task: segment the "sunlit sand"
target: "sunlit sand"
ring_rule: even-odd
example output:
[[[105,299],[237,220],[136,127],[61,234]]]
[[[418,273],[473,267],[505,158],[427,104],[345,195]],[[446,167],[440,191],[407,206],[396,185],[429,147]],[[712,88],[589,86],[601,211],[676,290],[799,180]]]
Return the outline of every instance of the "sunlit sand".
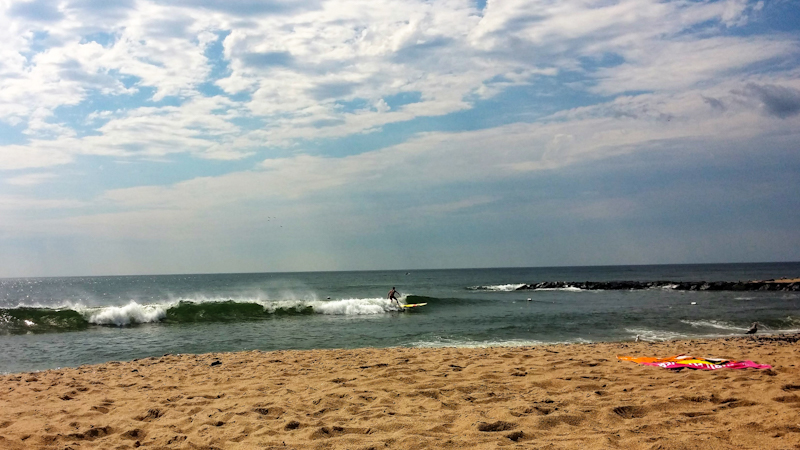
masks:
[[[49,448],[308,448],[377,449],[526,447],[531,448],[788,448],[800,445],[800,373],[797,344],[793,339],[747,338],[652,343],[640,342],[494,348],[316,350],[177,355],[0,377],[0,447],[8,449]],[[669,356],[684,353],[696,356],[751,360],[774,367],[768,370],[671,371],[617,360],[616,355]]]

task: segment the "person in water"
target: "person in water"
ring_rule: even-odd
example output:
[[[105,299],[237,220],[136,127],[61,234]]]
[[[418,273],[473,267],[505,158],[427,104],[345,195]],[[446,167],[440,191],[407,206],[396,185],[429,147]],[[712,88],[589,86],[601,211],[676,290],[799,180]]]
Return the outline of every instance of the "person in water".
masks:
[[[398,293],[395,288],[396,287],[392,287],[388,294],[388,299],[397,303],[398,306],[401,306],[398,299],[397,298]]]

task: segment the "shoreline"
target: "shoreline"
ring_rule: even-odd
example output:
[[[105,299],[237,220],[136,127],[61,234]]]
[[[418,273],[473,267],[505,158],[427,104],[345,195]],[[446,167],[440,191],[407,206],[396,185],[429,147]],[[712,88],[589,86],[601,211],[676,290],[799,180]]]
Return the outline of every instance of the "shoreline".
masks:
[[[701,341],[710,341],[753,338],[742,331],[735,334],[719,334],[683,335],[679,337],[662,338],[645,335],[638,335],[618,340],[591,341],[580,339],[573,341],[504,340],[481,343],[442,344],[420,345],[416,346],[404,345],[385,347],[331,347],[263,350],[259,349],[249,349],[230,351],[224,350],[195,353],[168,353],[160,355],[142,356],[130,359],[118,359],[101,362],[91,362],[83,364],[14,371],[0,371],[0,381],[9,376],[34,375],[46,372],[77,369],[108,364],[123,364],[136,362],[149,359],[174,356],[183,357],[189,356],[234,354],[253,352],[257,353],[290,352],[338,351],[345,352],[349,351],[370,350],[379,351],[400,349],[415,350],[463,350],[536,348],[593,345],[644,344],[656,344]],[[800,331],[793,330],[765,330],[761,329],[753,337],[764,342],[778,340],[796,342],[800,341]]]
[[[0,447],[16,450],[26,448],[302,448],[495,448],[499,446],[549,446],[553,448],[696,448],[787,448],[800,445],[800,347],[797,334],[653,342],[615,342],[479,348],[409,348],[258,351],[175,355],[0,376]],[[671,356],[679,354],[747,360],[774,366],[768,370],[672,371],[618,360],[616,356]]]

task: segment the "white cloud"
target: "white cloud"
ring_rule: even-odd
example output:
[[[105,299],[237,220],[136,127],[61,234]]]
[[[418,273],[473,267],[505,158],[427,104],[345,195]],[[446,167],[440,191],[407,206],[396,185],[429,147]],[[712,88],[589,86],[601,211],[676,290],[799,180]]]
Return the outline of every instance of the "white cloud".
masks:
[[[5,180],[7,184],[18,186],[33,186],[48,182],[52,180],[58,176],[52,173],[31,173],[29,174],[21,175],[12,177]]]
[[[93,115],[86,120],[107,119],[97,130],[100,134],[77,138],[67,128],[40,120],[34,121],[40,134],[49,129],[56,138],[51,140],[34,139],[26,145],[16,145],[0,146],[0,169],[21,169],[53,166],[73,162],[75,155],[99,155],[121,157],[153,158],[175,153],[189,153],[202,158],[227,160],[240,159],[249,155],[251,144],[238,145],[234,143],[240,132],[239,127],[231,123],[231,119],[242,116],[240,107],[226,98],[219,97],[196,97],[189,99],[180,107],[143,107],[115,113]]]
[[[737,71],[758,63],[777,58],[783,58],[800,50],[796,42],[757,37],[742,38],[726,37],[715,37],[700,39],[683,39],[676,41],[654,43],[645,48],[640,48],[626,52],[627,62],[615,67],[603,69],[598,72],[599,84],[594,90],[603,94],[613,94],[628,91],[679,91],[691,88],[701,83],[716,84],[723,81]]]
[[[33,168],[41,168],[70,163],[74,160],[73,153],[68,149],[66,149],[49,141],[32,141],[27,145],[9,145],[0,147],[0,167],[4,170],[11,170]]]
[[[85,202],[69,199],[42,199],[29,197],[2,195],[0,198],[0,210],[7,212],[11,211],[26,212],[40,210],[71,209],[83,207],[87,205]],[[26,224],[21,221],[16,221],[16,225],[25,228]],[[48,229],[47,232],[53,231],[52,229]],[[9,220],[8,215],[4,219]]]
[[[715,28],[742,26],[755,6],[743,0],[708,2],[665,2],[653,0],[583,1],[506,0],[489,2],[482,12],[472,0],[450,0],[441,2],[337,0],[292,3],[127,1],[105,6],[93,0],[74,0],[48,4],[52,13],[45,22],[30,14],[10,14],[17,3],[6,3],[0,18],[0,37],[8,44],[0,52],[0,120],[13,124],[26,123],[33,157],[28,165],[18,163],[0,168],[38,167],[44,163],[35,153],[57,146],[67,153],[127,156],[187,152],[202,158],[237,159],[263,148],[294,145],[308,139],[325,139],[379,131],[384,125],[471,109],[478,99],[488,99],[515,86],[535,84],[540,79],[572,70],[585,78],[573,86],[609,96],[632,90],[672,92],[718,84],[753,65],[797,52],[797,41],[788,37],[716,36]],[[79,138],[74,124],[59,123],[57,107],[81,104],[95,94],[124,104],[135,93],[152,87],[152,102],[173,96],[181,98],[178,107],[132,106],[86,112],[83,127],[97,126],[95,135]],[[249,94],[251,98],[219,106],[227,111],[214,115],[200,104],[202,83],[214,83],[231,94]],[[611,54],[623,59],[621,64],[596,70],[583,66]],[[405,92],[419,93],[420,102],[392,107],[389,98]],[[244,128],[233,124],[233,118],[255,119],[264,126]],[[214,45],[222,45],[222,61],[210,61],[207,51]],[[343,104],[361,101],[371,107],[347,108]],[[59,154],[50,159],[53,164],[71,160]],[[109,123],[91,120],[110,116]],[[249,7],[254,14],[242,16]]]
[[[195,179],[166,187],[150,186],[108,191],[103,200],[128,208],[187,208],[200,210],[230,203],[269,199],[273,201],[305,197],[321,193],[384,192],[427,186],[432,187],[456,183],[505,180],[523,176],[532,171],[551,170],[628,153],[678,144],[691,151],[724,138],[725,142],[752,139],[780,132],[800,125],[800,116],[778,119],[764,115],[753,105],[737,102],[733,84],[710,91],[691,91],[679,96],[652,94],[619,98],[609,103],[559,113],[543,123],[519,123],[478,131],[454,133],[424,133],[404,143],[379,150],[340,158],[304,155],[265,160],[259,170]],[[721,114],[705,101],[710,96],[718,96],[731,105]]]

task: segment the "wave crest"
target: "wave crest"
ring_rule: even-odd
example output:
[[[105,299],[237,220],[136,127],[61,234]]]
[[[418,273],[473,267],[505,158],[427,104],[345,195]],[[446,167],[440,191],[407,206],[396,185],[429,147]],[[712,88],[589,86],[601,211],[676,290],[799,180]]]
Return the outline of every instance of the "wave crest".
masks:
[[[84,330],[90,325],[123,327],[154,323],[175,324],[181,323],[228,322],[262,320],[279,317],[316,314],[350,316],[359,316],[384,314],[399,310],[395,304],[384,298],[358,298],[327,300],[293,300],[267,301],[259,299],[184,299],[154,304],[141,304],[134,301],[122,306],[86,307],[79,304],[70,309],[32,308],[28,307],[5,309],[0,309],[0,335]],[[410,295],[401,297],[401,302],[419,303],[420,297]]]
[[[141,305],[133,301],[124,306],[113,306],[101,308],[99,311],[87,310],[89,324],[102,325],[127,326],[133,324],[139,324],[159,322],[166,317],[167,306],[163,305]]]

